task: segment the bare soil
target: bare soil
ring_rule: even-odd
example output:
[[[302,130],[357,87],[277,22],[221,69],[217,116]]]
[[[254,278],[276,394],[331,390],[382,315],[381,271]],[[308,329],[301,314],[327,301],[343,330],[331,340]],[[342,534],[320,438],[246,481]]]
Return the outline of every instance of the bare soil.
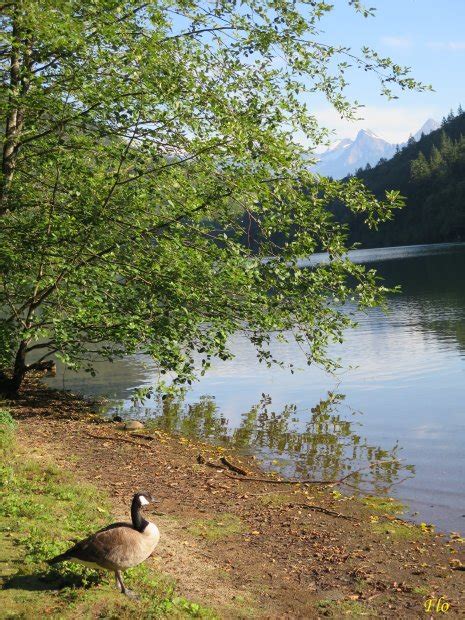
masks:
[[[255,476],[266,477],[254,463],[214,447],[157,431],[150,441],[123,431],[120,424],[104,421],[94,413],[95,405],[75,395],[50,390],[36,386],[27,387],[19,399],[10,403],[9,408],[19,422],[19,438],[29,450],[52,455],[58,464],[74,472],[78,480],[90,481],[110,495],[116,517],[128,518],[128,505],[134,492],[146,489],[161,501],[156,508],[164,516],[153,516],[161,531],[161,542],[152,561],[159,570],[175,578],[179,593],[216,610],[220,618],[309,618],[354,616],[376,618],[465,617],[465,546],[461,539],[452,540],[423,528],[407,524],[375,504],[366,506],[360,500],[335,493],[336,488],[246,481],[239,475],[197,463],[198,455],[215,462],[223,455]],[[447,612],[435,610],[438,597],[449,605]]]

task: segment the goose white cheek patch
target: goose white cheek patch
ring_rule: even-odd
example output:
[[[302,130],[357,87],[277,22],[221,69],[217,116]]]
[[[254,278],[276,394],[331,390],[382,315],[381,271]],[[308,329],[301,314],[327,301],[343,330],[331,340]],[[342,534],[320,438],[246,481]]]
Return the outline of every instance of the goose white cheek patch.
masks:
[[[140,496],[140,500],[141,506],[148,505],[149,503],[149,502],[144,496]]]

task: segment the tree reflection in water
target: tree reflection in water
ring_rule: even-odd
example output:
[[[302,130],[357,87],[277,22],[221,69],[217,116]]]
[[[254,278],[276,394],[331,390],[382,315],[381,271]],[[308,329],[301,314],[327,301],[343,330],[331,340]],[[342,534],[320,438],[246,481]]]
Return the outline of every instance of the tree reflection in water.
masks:
[[[401,449],[397,442],[390,450],[371,445],[357,431],[362,425],[353,418],[358,414],[344,405],[345,395],[335,392],[328,392],[327,396],[310,410],[299,410],[295,404],[285,405],[281,411],[275,411],[269,396],[264,394],[259,402],[243,415],[238,426],[232,427],[222,414],[214,398],[210,396],[203,396],[195,403],[187,403],[181,398],[158,398],[155,417],[153,408],[145,410],[146,421],[149,426],[169,432],[207,440],[212,443],[225,445],[246,454],[253,454],[262,462],[265,469],[275,471],[283,476],[322,479],[338,479],[360,468],[367,468],[349,478],[350,486],[362,490],[379,493],[387,490],[407,477],[414,476],[414,466],[401,463],[399,454]],[[141,407],[139,407],[124,413],[141,418]]]

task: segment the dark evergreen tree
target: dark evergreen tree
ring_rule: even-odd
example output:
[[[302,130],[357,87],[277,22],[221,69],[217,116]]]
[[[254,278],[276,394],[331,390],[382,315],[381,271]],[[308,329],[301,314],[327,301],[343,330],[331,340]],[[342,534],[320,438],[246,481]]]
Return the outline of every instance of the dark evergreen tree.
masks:
[[[457,116],[445,119],[441,128],[427,135],[423,135],[416,143],[411,141],[401,150],[397,149],[394,157],[387,161],[381,161],[373,169],[359,170],[357,174],[378,198],[382,198],[386,189],[396,189],[406,198],[406,204],[403,209],[396,211],[392,220],[383,224],[375,231],[366,231],[361,217],[346,214],[340,206],[334,206],[333,210],[337,218],[349,226],[352,241],[361,241],[364,246],[379,246],[451,241],[465,239],[465,115],[460,105]]]
[[[430,167],[422,151],[420,151],[417,158],[411,162],[411,178],[415,181],[422,181],[430,175],[431,171]]]

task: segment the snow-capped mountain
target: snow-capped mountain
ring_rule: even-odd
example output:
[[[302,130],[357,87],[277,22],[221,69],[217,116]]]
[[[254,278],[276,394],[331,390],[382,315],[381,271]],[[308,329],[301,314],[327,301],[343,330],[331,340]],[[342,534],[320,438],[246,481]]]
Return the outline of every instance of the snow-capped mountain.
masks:
[[[368,163],[372,166],[376,165],[382,157],[388,159],[394,155],[397,145],[390,143],[369,130],[361,129],[354,140],[348,139],[340,140],[319,156],[319,161],[313,166],[313,170],[319,174],[339,179],[353,173],[360,167],[364,168]],[[439,123],[432,119],[428,119],[413,137],[417,141],[423,134],[427,134],[439,127]]]
[[[334,178],[344,178],[347,174],[355,172],[359,167],[365,167],[367,163],[373,166],[383,157],[390,158],[395,152],[396,146],[381,138],[369,130],[361,129],[354,140],[348,139],[341,140],[320,155],[320,159],[314,167],[314,171],[325,176],[331,176]]]
[[[421,138],[423,134],[427,135],[433,131],[440,128],[440,123],[430,117],[422,126],[413,136],[416,142]]]

